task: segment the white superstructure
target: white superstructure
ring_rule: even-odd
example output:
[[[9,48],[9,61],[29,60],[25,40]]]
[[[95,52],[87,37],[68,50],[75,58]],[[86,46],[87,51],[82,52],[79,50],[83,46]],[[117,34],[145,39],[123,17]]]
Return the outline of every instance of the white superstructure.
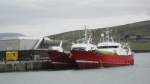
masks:
[[[59,52],[63,52],[62,43],[62,41],[61,41],[59,46],[52,46],[47,49],[52,50],[54,50]]]
[[[79,43],[73,43],[71,47],[71,50],[75,50],[88,51],[92,51],[97,49],[97,46],[93,44],[90,43],[91,37],[87,38],[87,30],[85,26],[85,38],[83,42]]]
[[[128,44],[126,43],[122,43],[122,44],[118,42],[115,42],[113,38],[111,36],[110,38],[109,31],[107,31],[105,35],[106,35],[105,37],[103,33],[101,36],[101,42],[98,43],[97,47],[97,51],[101,52],[103,52],[101,53],[106,52],[118,55],[131,55],[132,53],[130,48]]]

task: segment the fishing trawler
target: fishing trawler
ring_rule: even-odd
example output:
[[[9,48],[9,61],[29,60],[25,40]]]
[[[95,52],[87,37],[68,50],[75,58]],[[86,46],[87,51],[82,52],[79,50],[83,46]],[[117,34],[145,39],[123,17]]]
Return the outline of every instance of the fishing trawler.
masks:
[[[110,33],[108,29],[105,33],[106,34],[102,33],[101,36],[101,42],[98,43],[97,48],[97,53],[99,57],[100,55],[100,59],[102,62],[102,66],[105,67],[119,66],[128,65],[133,65],[134,63],[133,53],[132,52],[129,45],[127,44],[129,43],[121,42],[114,41],[113,37],[110,36]]]
[[[74,62],[69,58],[70,54],[69,53],[65,53],[63,50],[62,45],[62,41],[61,41],[59,46],[54,46],[50,47],[48,53],[50,62],[49,63],[49,67],[52,69],[70,69],[75,67]]]
[[[76,63],[78,68],[80,69],[89,68],[95,68],[100,66],[99,60],[98,60],[95,52],[97,48],[96,45],[90,43],[91,39],[91,36],[88,37],[87,34],[87,30],[85,25],[85,36],[83,41],[82,42],[74,43],[72,44],[71,49],[71,59],[75,60]]]
[[[110,37],[109,32],[108,30],[105,35],[106,35],[105,37],[103,33],[102,35],[102,39],[101,37],[102,40],[99,44],[98,42],[97,48],[95,45],[91,44],[89,38],[87,41],[87,33],[85,28],[85,41],[81,43],[77,43],[72,45],[71,50],[71,58],[74,59],[78,66],[78,68],[82,69],[86,68],[90,68],[105,67],[119,66],[128,65],[133,65],[134,63],[133,53],[132,52],[128,44],[126,43],[122,43],[124,44],[114,41],[112,37]]]

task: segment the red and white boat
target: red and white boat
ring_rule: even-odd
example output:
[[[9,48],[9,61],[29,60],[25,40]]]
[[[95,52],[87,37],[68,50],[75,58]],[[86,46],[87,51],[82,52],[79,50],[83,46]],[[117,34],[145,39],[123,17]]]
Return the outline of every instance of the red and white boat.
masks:
[[[71,59],[75,60],[76,64],[77,62],[77,66],[79,69],[90,68],[95,68],[100,66],[101,61],[97,59],[98,57],[95,52],[97,48],[96,45],[90,43],[91,38],[87,38],[87,31],[85,26],[85,37],[83,42],[79,43],[73,43],[73,45],[71,47]]]
[[[48,53],[50,62],[49,63],[49,67],[52,69],[68,69],[75,68],[75,62],[74,64],[73,60],[71,60],[69,56],[71,55],[69,53],[65,53],[63,50],[62,46],[62,42],[60,42],[60,46],[54,46],[50,47]]]
[[[98,43],[97,48],[97,53],[99,57],[100,55],[100,59],[102,62],[103,67],[107,67],[120,66],[129,65],[133,65],[134,63],[133,53],[132,52],[128,44],[129,43],[126,43],[122,42],[122,43],[114,41],[114,40],[111,36],[110,38],[109,31],[106,31],[106,35],[105,37],[103,33],[101,36],[101,41],[102,42]]]
[[[102,40],[98,45],[96,48],[95,45],[92,44],[91,45],[87,39],[86,42],[81,43],[73,44],[71,50],[71,58],[74,59],[78,66],[78,68],[89,68],[104,67],[119,66],[128,65],[132,65],[134,64],[134,60],[133,55],[130,48],[127,43],[122,44],[118,42],[115,42],[112,37],[109,36],[109,32],[106,32],[106,36],[105,37],[103,33],[102,36],[101,40],[102,38]],[[86,38],[86,34],[85,32],[85,36]]]

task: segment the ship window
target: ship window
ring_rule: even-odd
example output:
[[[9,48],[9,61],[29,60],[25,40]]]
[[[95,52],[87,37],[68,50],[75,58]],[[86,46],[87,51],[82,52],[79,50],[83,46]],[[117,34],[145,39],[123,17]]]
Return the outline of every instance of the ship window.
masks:
[[[98,47],[99,49],[104,48],[118,48],[118,46],[100,46]]]
[[[74,50],[78,50],[85,51],[85,48],[83,47],[78,47],[76,48],[71,49]]]

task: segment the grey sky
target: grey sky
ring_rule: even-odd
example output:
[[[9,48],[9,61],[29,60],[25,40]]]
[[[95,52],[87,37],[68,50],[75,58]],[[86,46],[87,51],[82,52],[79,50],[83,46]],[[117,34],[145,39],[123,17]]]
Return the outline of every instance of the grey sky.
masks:
[[[83,25],[87,25],[88,28],[97,28],[116,25],[124,24],[133,22],[138,21],[146,20],[150,20],[150,0],[0,0],[0,32],[15,32],[33,36],[40,36],[49,35],[66,31],[74,30],[79,29],[83,29]]]

